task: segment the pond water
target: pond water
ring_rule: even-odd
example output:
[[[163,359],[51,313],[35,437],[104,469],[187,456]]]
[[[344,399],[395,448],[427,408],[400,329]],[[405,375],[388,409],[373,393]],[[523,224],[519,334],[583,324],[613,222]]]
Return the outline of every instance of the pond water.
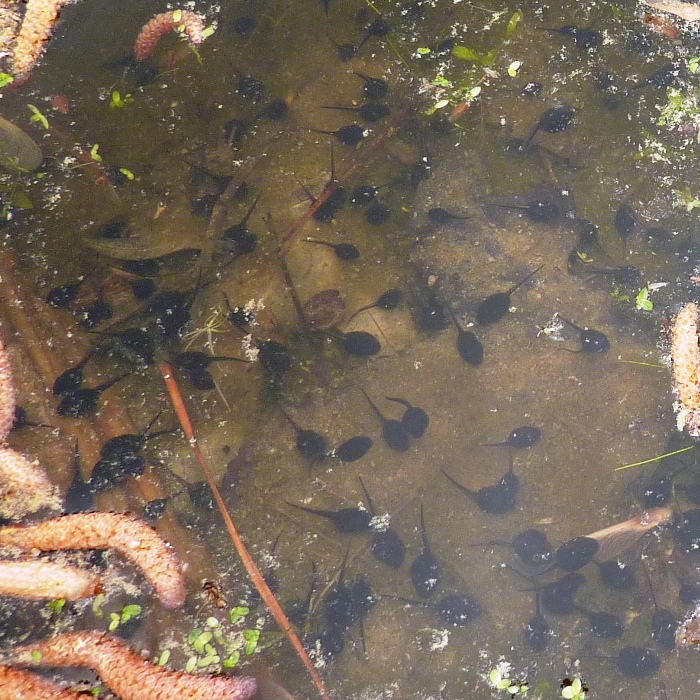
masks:
[[[139,67],[126,58],[142,23],[165,8],[158,3],[81,1],[65,8],[47,52],[26,86],[1,93],[2,115],[34,137],[46,157],[39,173],[2,175],[3,233],[30,298],[44,299],[51,288],[85,278],[69,311],[49,311],[36,337],[14,335],[21,399],[49,425],[57,425],[21,347],[41,341],[74,363],[97,337],[74,327],[78,309],[99,299],[113,304],[116,319],[93,329],[111,333],[151,322],[129,290],[136,269],[158,289],[183,291],[191,319],[177,336],[158,343],[159,359],[187,350],[252,361],[212,363],[213,390],[200,390],[175,370],[200,443],[237,526],[264,573],[274,569],[283,608],[305,598],[315,578],[315,596],[299,631],[334,698],[507,698],[488,678],[492,668],[528,684],[527,697],[561,698],[563,680],[581,678],[591,697],[681,698],[697,695],[697,650],[663,650],[651,634],[652,614],[661,607],[683,620],[693,605],[678,601],[679,585],[700,580],[697,555],[679,552],[669,527],[619,550],[619,558],[634,571],[636,584],[624,592],[604,586],[596,563],[586,564],[571,615],[544,614],[553,634],[545,650],[534,651],[522,631],[536,611],[535,589],[564,575],[553,569],[528,581],[507,543],[529,527],[545,531],[553,547],[636,516],[654,480],[676,481],[675,494],[646,503],[686,511],[698,469],[694,451],[620,472],[614,469],[694,444],[677,430],[663,321],[697,296],[698,108],[698,37],[692,25],[634,2],[596,3],[332,2],[262,0],[191,6],[217,29],[195,52],[175,35],[164,38],[152,58]],[[251,602],[247,626],[261,628],[258,652],[296,698],[315,697],[308,678],[262,606],[253,607],[250,586],[220,519],[192,487],[203,479],[182,436],[163,435],[145,448],[158,496],[169,497],[167,515],[187,536],[230,607]],[[92,385],[130,371],[111,393],[141,429],[162,409],[155,431],[177,425],[156,366],[134,370],[124,359],[97,354]],[[170,618],[150,609],[152,625],[134,632],[134,642],[158,655],[167,645],[178,669],[192,656],[185,639],[210,616],[222,615],[192,581],[187,615]],[[343,562],[345,583],[364,576],[377,600],[343,635],[344,648],[332,655],[319,654],[325,603]],[[406,545],[405,562],[394,569],[372,557],[369,532],[342,534],[329,519],[290,506],[333,511],[367,503],[368,493],[381,527],[389,523]],[[333,449],[355,436],[371,436],[373,447],[357,461],[309,460],[295,448],[300,429],[317,431]],[[384,418],[398,420],[410,404],[428,412],[430,426],[403,451],[389,448],[370,398]],[[421,506],[428,540],[442,572],[433,596],[421,599],[411,582],[410,563],[422,552]],[[498,483],[511,468],[520,481],[502,514],[483,511],[469,493]],[[624,647],[646,647],[659,657],[660,669],[641,679],[619,672],[617,656]],[[388,116],[369,124],[351,109],[365,105],[366,77],[386,80]],[[481,614],[463,626],[440,617],[438,601],[454,593],[478,600]],[[101,494],[98,506],[140,513],[150,496],[118,489]],[[625,628],[621,640],[594,636],[587,611],[616,613]],[[523,425],[538,427],[542,439],[524,450],[489,446]],[[291,365],[285,373],[260,369],[270,340],[287,346]],[[30,455],[57,451],[37,427],[12,439]],[[354,331],[373,335],[382,349],[366,358],[342,351]],[[475,323],[480,302],[501,291],[510,294],[494,323]],[[358,123],[368,132],[357,147],[345,145],[330,132]],[[309,203],[339,187],[347,193],[342,206],[322,204],[314,218]],[[351,191],[364,184],[377,188],[372,209],[352,201]],[[356,246],[359,258],[344,260],[332,246],[310,244],[306,239]],[[483,362],[463,360],[457,349],[458,329],[474,360],[474,342],[483,347]],[[370,306],[394,287],[404,292],[396,309]],[[78,609],[70,624],[106,626],[91,611]],[[246,307],[253,322],[234,328],[228,311]],[[602,332],[610,343],[591,353],[587,328]],[[352,60],[342,61],[337,46],[365,40]],[[540,119],[552,107],[573,109],[566,118]],[[71,104],[67,115],[52,109],[60,93]],[[390,29],[384,37],[372,34],[380,14]],[[30,104],[48,119],[48,129],[33,121]],[[245,219],[247,239],[228,229]],[[70,462],[70,442],[58,456]],[[152,270],[133,264],[155,259]]]

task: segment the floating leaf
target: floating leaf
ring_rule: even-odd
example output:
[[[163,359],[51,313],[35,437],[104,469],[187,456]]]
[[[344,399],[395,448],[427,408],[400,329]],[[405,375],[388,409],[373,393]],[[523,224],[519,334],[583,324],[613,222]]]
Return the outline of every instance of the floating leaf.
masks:
[[[27,104],[28,109],[32,112],[32,116],[30,118],[30,123],[39,122],[47,131],[49,128],[49,124],[47,119],[34,104]]]
[[[485,56],[467,47],[459,45],[455,45],[452,49],[452,55],[459,59],[473,61],[481,63],[484,63]]]
[[[10,74],[2,72],[0,72],[0,88],[4,87],[14,81],[14,79]]]
[[[522,16],[522,12],[516,11],[509,19],[506,28],[506,36],[509,37],[513,35]]]

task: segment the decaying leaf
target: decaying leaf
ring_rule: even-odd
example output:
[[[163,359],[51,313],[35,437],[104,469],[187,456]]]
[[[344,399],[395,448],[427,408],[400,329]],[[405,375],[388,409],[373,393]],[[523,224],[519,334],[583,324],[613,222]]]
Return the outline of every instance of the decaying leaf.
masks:
[[[686,21],[691,22],[700,21],[700,6],[689,2],[682,2],[679,0],[643,0],[644,4],[659,11],[674,15]]]

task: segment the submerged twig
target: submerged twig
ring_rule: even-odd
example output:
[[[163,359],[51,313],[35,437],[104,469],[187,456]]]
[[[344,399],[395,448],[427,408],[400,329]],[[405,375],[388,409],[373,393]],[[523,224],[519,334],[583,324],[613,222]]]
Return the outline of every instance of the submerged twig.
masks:
[[[211,490],[230,537],[253,583],[281,629],[292,645],[308,672],[314,684],[323,700],[330,700],[330,696],[287,617],[266,582],[239,535],[197,442],[195,434],[171,367],[167,362],[160,362],[159,368],[175,410],[186,438]]]

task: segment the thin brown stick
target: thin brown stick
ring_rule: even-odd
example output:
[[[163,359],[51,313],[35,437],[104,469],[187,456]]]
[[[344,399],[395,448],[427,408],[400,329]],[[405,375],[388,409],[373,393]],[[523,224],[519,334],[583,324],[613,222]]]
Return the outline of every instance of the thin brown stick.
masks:
[[[159,368],[174,408],[189,444],[211,490],[232,541],[253,583],[279,626],[292,645],[308,672],[322,699],[330,700],[330,696],[291,624],[263,577],[239,535],[200,449],[190,420],[171,367],[167,362],[159,362]]]

